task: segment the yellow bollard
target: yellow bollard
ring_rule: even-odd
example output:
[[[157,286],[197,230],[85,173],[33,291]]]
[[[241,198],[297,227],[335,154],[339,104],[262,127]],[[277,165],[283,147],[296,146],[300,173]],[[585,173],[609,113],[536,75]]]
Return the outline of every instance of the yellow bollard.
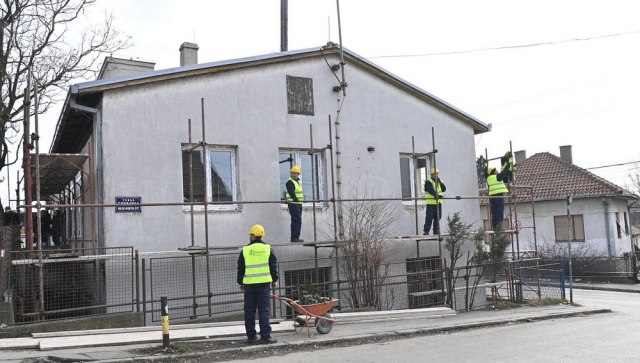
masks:
[[[163,348],[168,348],[170,344],[170,340],[169,333],[170,330],[169,325],[169,319],[168,310],[167,297],[161,297],[161,306],[162,324],[163,346]]]

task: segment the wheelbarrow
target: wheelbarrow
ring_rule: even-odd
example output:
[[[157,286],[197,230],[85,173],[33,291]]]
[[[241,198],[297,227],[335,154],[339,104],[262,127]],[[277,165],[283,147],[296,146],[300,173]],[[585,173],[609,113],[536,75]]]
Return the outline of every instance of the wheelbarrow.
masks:
[[[308,336],[312,337],[314,333],[310,328],[312,318],[313,318],[316,331],[321,334],[328,334],[332,329],[336,319],[332,318],[329,312],[337,303],[339,299],[332,299],[328,301],[320,303],[304,305],[292,299],[271,294],[271,297],[280,301],[292,309],[297,315],[294,319],[294,326],[297,334],[306,327]]]

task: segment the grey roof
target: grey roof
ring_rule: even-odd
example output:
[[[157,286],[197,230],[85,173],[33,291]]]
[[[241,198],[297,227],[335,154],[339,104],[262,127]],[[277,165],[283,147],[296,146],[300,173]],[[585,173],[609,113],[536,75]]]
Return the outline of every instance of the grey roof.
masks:
[[[70,149],[73,143],[69,141],[65,143],[62,139],[65,132],[67,118],[70,113],[70,98],[92,95],[98,95],[107,90],[185,77],[260,65],[284,62],[327,55],[339,55],[341,50],[339,46],[330,44],[323,47],[288,51],[221,61],[189,65],[161,70],[139,73],[80,83],[72,85],[59,120],[51,148],[52,152],[78,152]],[[440,99],[411,83],[397,76],[353,52],[343,47],[345,63],[361,67],[394,85],[406,90],[415,96],[450,114],[472,126],[476,135],[490,130],[485,123]]]

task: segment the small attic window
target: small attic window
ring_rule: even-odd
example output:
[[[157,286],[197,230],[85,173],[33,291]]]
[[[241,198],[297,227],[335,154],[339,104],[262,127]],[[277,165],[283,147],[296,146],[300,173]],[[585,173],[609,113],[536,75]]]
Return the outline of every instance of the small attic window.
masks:
[[[298,77],[286,75],[287,91],[287,99],[288,113],[314,116],[313,89],[313,83],[311,78]]]

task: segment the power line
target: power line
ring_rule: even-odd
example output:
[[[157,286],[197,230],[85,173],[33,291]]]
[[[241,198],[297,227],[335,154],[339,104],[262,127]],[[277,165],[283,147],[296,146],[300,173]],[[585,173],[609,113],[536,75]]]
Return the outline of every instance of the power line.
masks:
[[[620,33],[615,33],[597,36],[589,37],[568,39],[556,41],[541,42],[516,45],[501,46],[497,47],[480,48],[456,51],[445,52],[423,53],[413,54],[391,55],[369,56],[370,59],[379,58],[397,58],[420,57],[432,56],[449,55],[461,54],[479,52],[525,48],[560,44],[574,42],[595,40],[599,39],[622,36],[631,35],[640,33],[640,29],[639,31],[635,31]]]
[[[639,161],[633,161],[624,163],[612,164],[605,165],[601,166],[585,168],[583,169],[588,170],[597,169],[611,167],[627,165],[632,164],[640,163],[640,159]]]

